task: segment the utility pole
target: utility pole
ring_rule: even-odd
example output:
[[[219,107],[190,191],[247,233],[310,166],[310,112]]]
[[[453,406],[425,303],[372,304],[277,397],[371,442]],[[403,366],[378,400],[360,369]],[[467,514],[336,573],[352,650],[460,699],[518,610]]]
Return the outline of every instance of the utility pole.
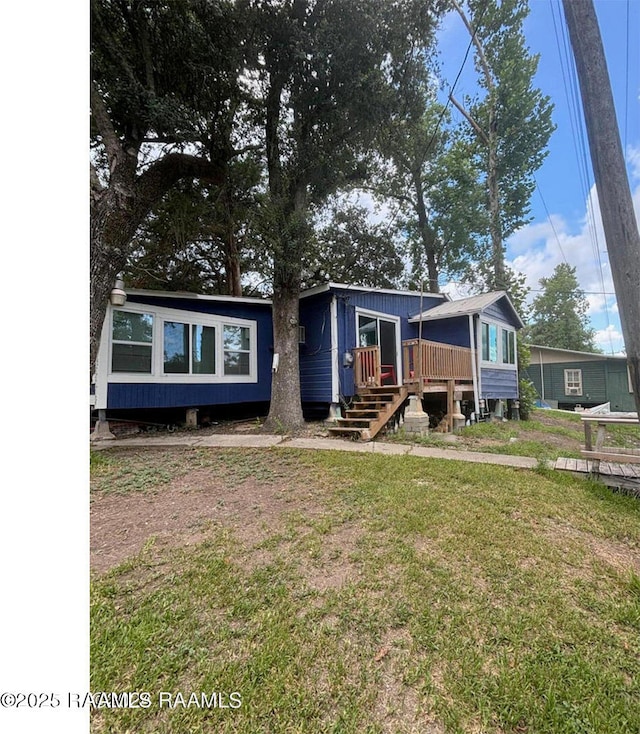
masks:
[[[605,57],[593,0],[563,0],[564,11],[573,50],[581,93],[591,157],[614,285],[616,294],[627,358],[637,411],[640,417],[640,239],[628,181]]]

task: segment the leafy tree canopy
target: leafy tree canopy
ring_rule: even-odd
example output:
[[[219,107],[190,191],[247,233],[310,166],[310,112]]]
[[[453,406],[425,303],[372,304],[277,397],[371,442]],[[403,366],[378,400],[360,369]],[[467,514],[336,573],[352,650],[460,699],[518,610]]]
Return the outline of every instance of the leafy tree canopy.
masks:
[[[303,287],[309,287],[331,281],[371,287],[393,288],[398,287],[404,271],[404,265],[400,255],[401,247],[385,224],[372,224],[368,219],[369,212],[364,208],[352,205],[334,210],[332,218],[328,223],[318,227],[303,269]]]

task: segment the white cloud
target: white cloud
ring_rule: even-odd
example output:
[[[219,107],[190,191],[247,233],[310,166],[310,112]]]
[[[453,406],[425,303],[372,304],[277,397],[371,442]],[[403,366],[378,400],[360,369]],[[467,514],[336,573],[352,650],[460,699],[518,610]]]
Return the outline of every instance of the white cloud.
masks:
[[[616,354],[621,353],[624,348],[624,342],[622,333],[613,325],[606,326],[606,328],[596,331],[594,338],[596,345],[608,354]]]
[[[595,185],[591,189],[585,205],[585,213],[577,233],[571,231],[568,223],[559,215],[552,215],[550,221],[536,222],[526,226],[514,234],[508,243],[507,259],[510,266],[525,274],[527,284],[532,291],[531,300],[540,292],[539,280],[543,277],[550,277],[557,265],[564,262],[575,268],[579,286],[586,294],[589,306],[588,314],[595,329],[603,322],[609,328],[619,329],[618,311],[599,205]],[[628,159],[637,167],[640,175],[640,149],[629,148]],[[640,220],[640,185],[636,185],[632,195],[637,217]],[[610,352],[609,335],[607,331],[603,348]]]
[[[640,180],[640,147],[636,147],[629,145],[627,147],[626,156],[630,169],[632,180]]]

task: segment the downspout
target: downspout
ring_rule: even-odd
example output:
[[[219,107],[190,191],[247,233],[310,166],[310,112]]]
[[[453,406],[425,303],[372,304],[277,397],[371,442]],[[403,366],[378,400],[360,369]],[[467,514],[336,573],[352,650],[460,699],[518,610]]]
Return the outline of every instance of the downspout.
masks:
[[[335,294],[333,294],[330,303],[330,323],[331,363],[331,382],[332,402],[338,406],[340,403],[340,373],[338,319],[338,315],[337,300]]]
[[[477,371],[477,362],[474,331],[473,314],[469,314],[469,328],[471,352],[472,372],[472,376],[474,395],[474,404],[476,417],[480,414],[479,402],[479,395]]]

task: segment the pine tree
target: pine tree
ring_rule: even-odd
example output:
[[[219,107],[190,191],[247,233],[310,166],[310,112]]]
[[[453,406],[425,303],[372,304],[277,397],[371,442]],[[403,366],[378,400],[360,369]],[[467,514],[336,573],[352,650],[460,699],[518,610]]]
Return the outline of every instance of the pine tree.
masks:
[[[543,292],[535,298],[532,308],[532,323],[528,330],[528,341],[533,344],[570,350],[594,352],[599,351],[594,342],[594,330],[590,327],[587,315],[588,303],[584,293],[579,287],[575,268],[563,263],[556,266],[551,277],[539,279]]]

